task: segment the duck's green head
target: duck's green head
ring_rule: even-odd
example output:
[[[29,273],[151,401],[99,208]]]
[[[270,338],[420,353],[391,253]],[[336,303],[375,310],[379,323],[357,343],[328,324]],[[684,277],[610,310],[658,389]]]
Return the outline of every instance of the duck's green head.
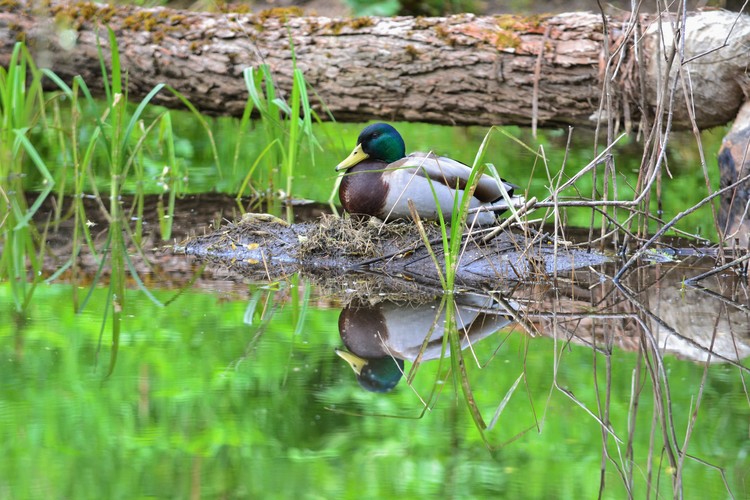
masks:
[[[368,158],[384,161],[390,163],[397,161],[405,156],[405,144],[401,136],[395,128],[385,123],[375,123],[365,128],[360,134],[357,141],[357,145],[349,156],[338,165],[335,170],[350,168],[362,161]]]
[[[336,353],[350,365],[356,374],[358,381],[363,388],[371,392],[389,392],[397,385],[402,376],[404,368],[404,361],[387,356],[382,358],[366,359],[346,351],[336,349]]]

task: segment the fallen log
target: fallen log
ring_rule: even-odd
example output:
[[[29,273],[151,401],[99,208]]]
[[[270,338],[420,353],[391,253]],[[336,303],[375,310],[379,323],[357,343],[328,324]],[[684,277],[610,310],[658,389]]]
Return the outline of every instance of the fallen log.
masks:
[[[383,276],[418,282],[430,286],[439,286],[445,267],[439,226],[427,224],[426,229],[435,257],[434,261],[413,223],[385,224],[326,215],[318,222],[291,225],[267,214],[246,214],[240,221],[226,225],[210,234],[191,238],[177,247],[176,251],[227,267],[248,277],[267,280],[278,279],[300,271],[310,274],[337,275],[358,272],[372,272]],[[488,242],[481,242],[481,237],[467,239],[456,272],[457,287],[476,289],[494,289],[501,283],[546,277],[580,268],[609,262],[610,258],[603,254],[561,245],[555,246],[543,235],[533,236],[507,231]]]
[[[102,92],[99,54],[110,57],[105,27],[111,27],[117,36],[123,69],[128,72],[128,98],[138,101],[159,83],[167,83],[186,96],[203,113],[241,116],[248,98],[242,74],[245,68],[268,63],[282,95],[290,95],[294,59],[319,98],[314,103],[320,112],[324,103],[338,121],[365,121],[375,119],[469,125],[521,124],[595,126],[600,119],[610,118],[628,126],[644,117],[667,113],[668,106],[674,128],[692,128],[691,112],[699,129],[732,121],[744,97],[737,81],[750,63],[750,21],[747,16],[721,11],[691,13],[685,20],[646,14],[615,18],[584,12],[547,16],[486,16],[462,15],[432,18],[410,17],[341,19],[297,16],[295,9],[275,9],[254,14],[235,12],[210,13],[79,2],[52,2],[41,6],[30,0],[8,0],[0,14],[0,65],[7,65],[14,42],[26,40],[42,67],[49,67],[66,81],[80,74],[94,92]],[[174,107],[183,106],[175,96],[163,91],[154,102]],[[601,96],[607,95],[605,111],[600,110]]]

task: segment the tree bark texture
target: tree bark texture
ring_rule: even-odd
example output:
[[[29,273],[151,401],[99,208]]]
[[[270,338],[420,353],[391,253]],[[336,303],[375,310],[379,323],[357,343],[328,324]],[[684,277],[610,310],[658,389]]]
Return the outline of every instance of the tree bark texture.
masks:
[[[68,82],[79,73],[91,89],[101,89],[98,44],[109,58],[107,26],[116,33],[123,66],[128,72],[129,98],[136,101],[161,82],[167,83],[183,94],[203,113],[241,116],[248,95],[242,75],[243,69],[268,62],[283,96],[290,93],[294,60],[315,92],[312,103],[320,111],[324,104],[337,120],[361,122],[374,119],[468,125],[520,124],[595,126],[598,117],[609,117],[627,126],[655,113],[671,113],[674,128],[691,127],[691,113],[697,127],[704,128],[732,121],[744,98],[738,80],[750,62],[750,18],[720,11],[691,14],[685,21],[645,15],[616,19],[580,12],[544,17],[458,15],[444,18],[407,17],[340,19],[295,16],[291,9],[275,9],[255,14],[232,12],[211,14],[158,8],[145,9],[79,2],[36,5],[27,0],[4,0],[0,20],[0,64],[7,66],[13,43],[25,38],[41,66],[48,67]],[[174,107],[183,106],[173,95],[162,91],[155,102]],[[600,102],[609,103],[609,111],[600,111]],[[662,105],[666,97],[673,106]]]
[[[724,138],[718,157],[720,175],[720,187],[724,188],[736,182],[743,177],[750,174],[750,101],[746,101],[740,110],[730,130]],[[721,199],[718,221],[722,236],[729,242],[736,242],[739,247],[750,247],[750,182],[745,182],[734,189],[725,197]]]

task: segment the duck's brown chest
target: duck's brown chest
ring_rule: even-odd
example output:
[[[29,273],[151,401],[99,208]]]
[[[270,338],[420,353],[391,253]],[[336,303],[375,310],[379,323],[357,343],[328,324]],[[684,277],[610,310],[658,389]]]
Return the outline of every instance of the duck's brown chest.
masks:
[[[365,161],[346,171],[339,188],[339,198],[344,209],[347,213],[368,215],[383,218],[388,190],[388,186],[384,176],[384,170],[388,163],[375,161]]]

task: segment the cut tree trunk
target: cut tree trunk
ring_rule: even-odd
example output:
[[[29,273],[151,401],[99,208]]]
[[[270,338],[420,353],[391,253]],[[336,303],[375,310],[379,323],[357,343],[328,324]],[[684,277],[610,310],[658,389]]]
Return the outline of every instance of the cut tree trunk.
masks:
[[[744,98],[738,80],[750,62],[750,22],[747,16],[718,11],[691,14],[683,27],[676,20],[645,15],[620,20],[582,12],[543,17],[457,15],[445,18],[414,18],[408,17],[339,19],[295,16],[293,9],[275,9],[254,15],[234,12],[212,14],[156,8],[146,9],[79,2],[69,4],[54,2],[42,8],[27,0],[8,0],[0,17],[0,64],[7,65],[14,42],[26,39],[41,66],[48,67],[67,81],[80,74],[92,90],[101,89],[98,43],[108,59],[107,26],[115,31],[128,78],[129,99],[138,101],[159,83],[167,83],[187,97],[202,113],[241,116],[248,95],[242,76],[243,69],[268,62],[278,86],[287,95],[291,87],[293,58],[318,97],[312,103],[321,111],[324,103],[338,121],[362,121],[377,119],[469,125],[519,124],[596,126],[604,91],[609,97],[609,117],[627,125],[638,122],[643,114],[668,113],[666,102],[673,102],[673,128],[690,127],[690,112],[695,113],[695,125],[700,129],[732,121]],[[172,94],[162,91],[155,102],[174,107],[183,106]],[[679,97],[686,92],[692,96],[689,100]]]
[[[750,173],[750,101],[746,101],[740,110],[729,132],[724,138],[718,157],[719,170],[721,174],[719,187],[724,188],[733,184]],[[750,248],[750,182],[745,182],[732,190],[721,200],[719,216],[719,229],[724,239],[730,244],[735,242],[741,247]]]

